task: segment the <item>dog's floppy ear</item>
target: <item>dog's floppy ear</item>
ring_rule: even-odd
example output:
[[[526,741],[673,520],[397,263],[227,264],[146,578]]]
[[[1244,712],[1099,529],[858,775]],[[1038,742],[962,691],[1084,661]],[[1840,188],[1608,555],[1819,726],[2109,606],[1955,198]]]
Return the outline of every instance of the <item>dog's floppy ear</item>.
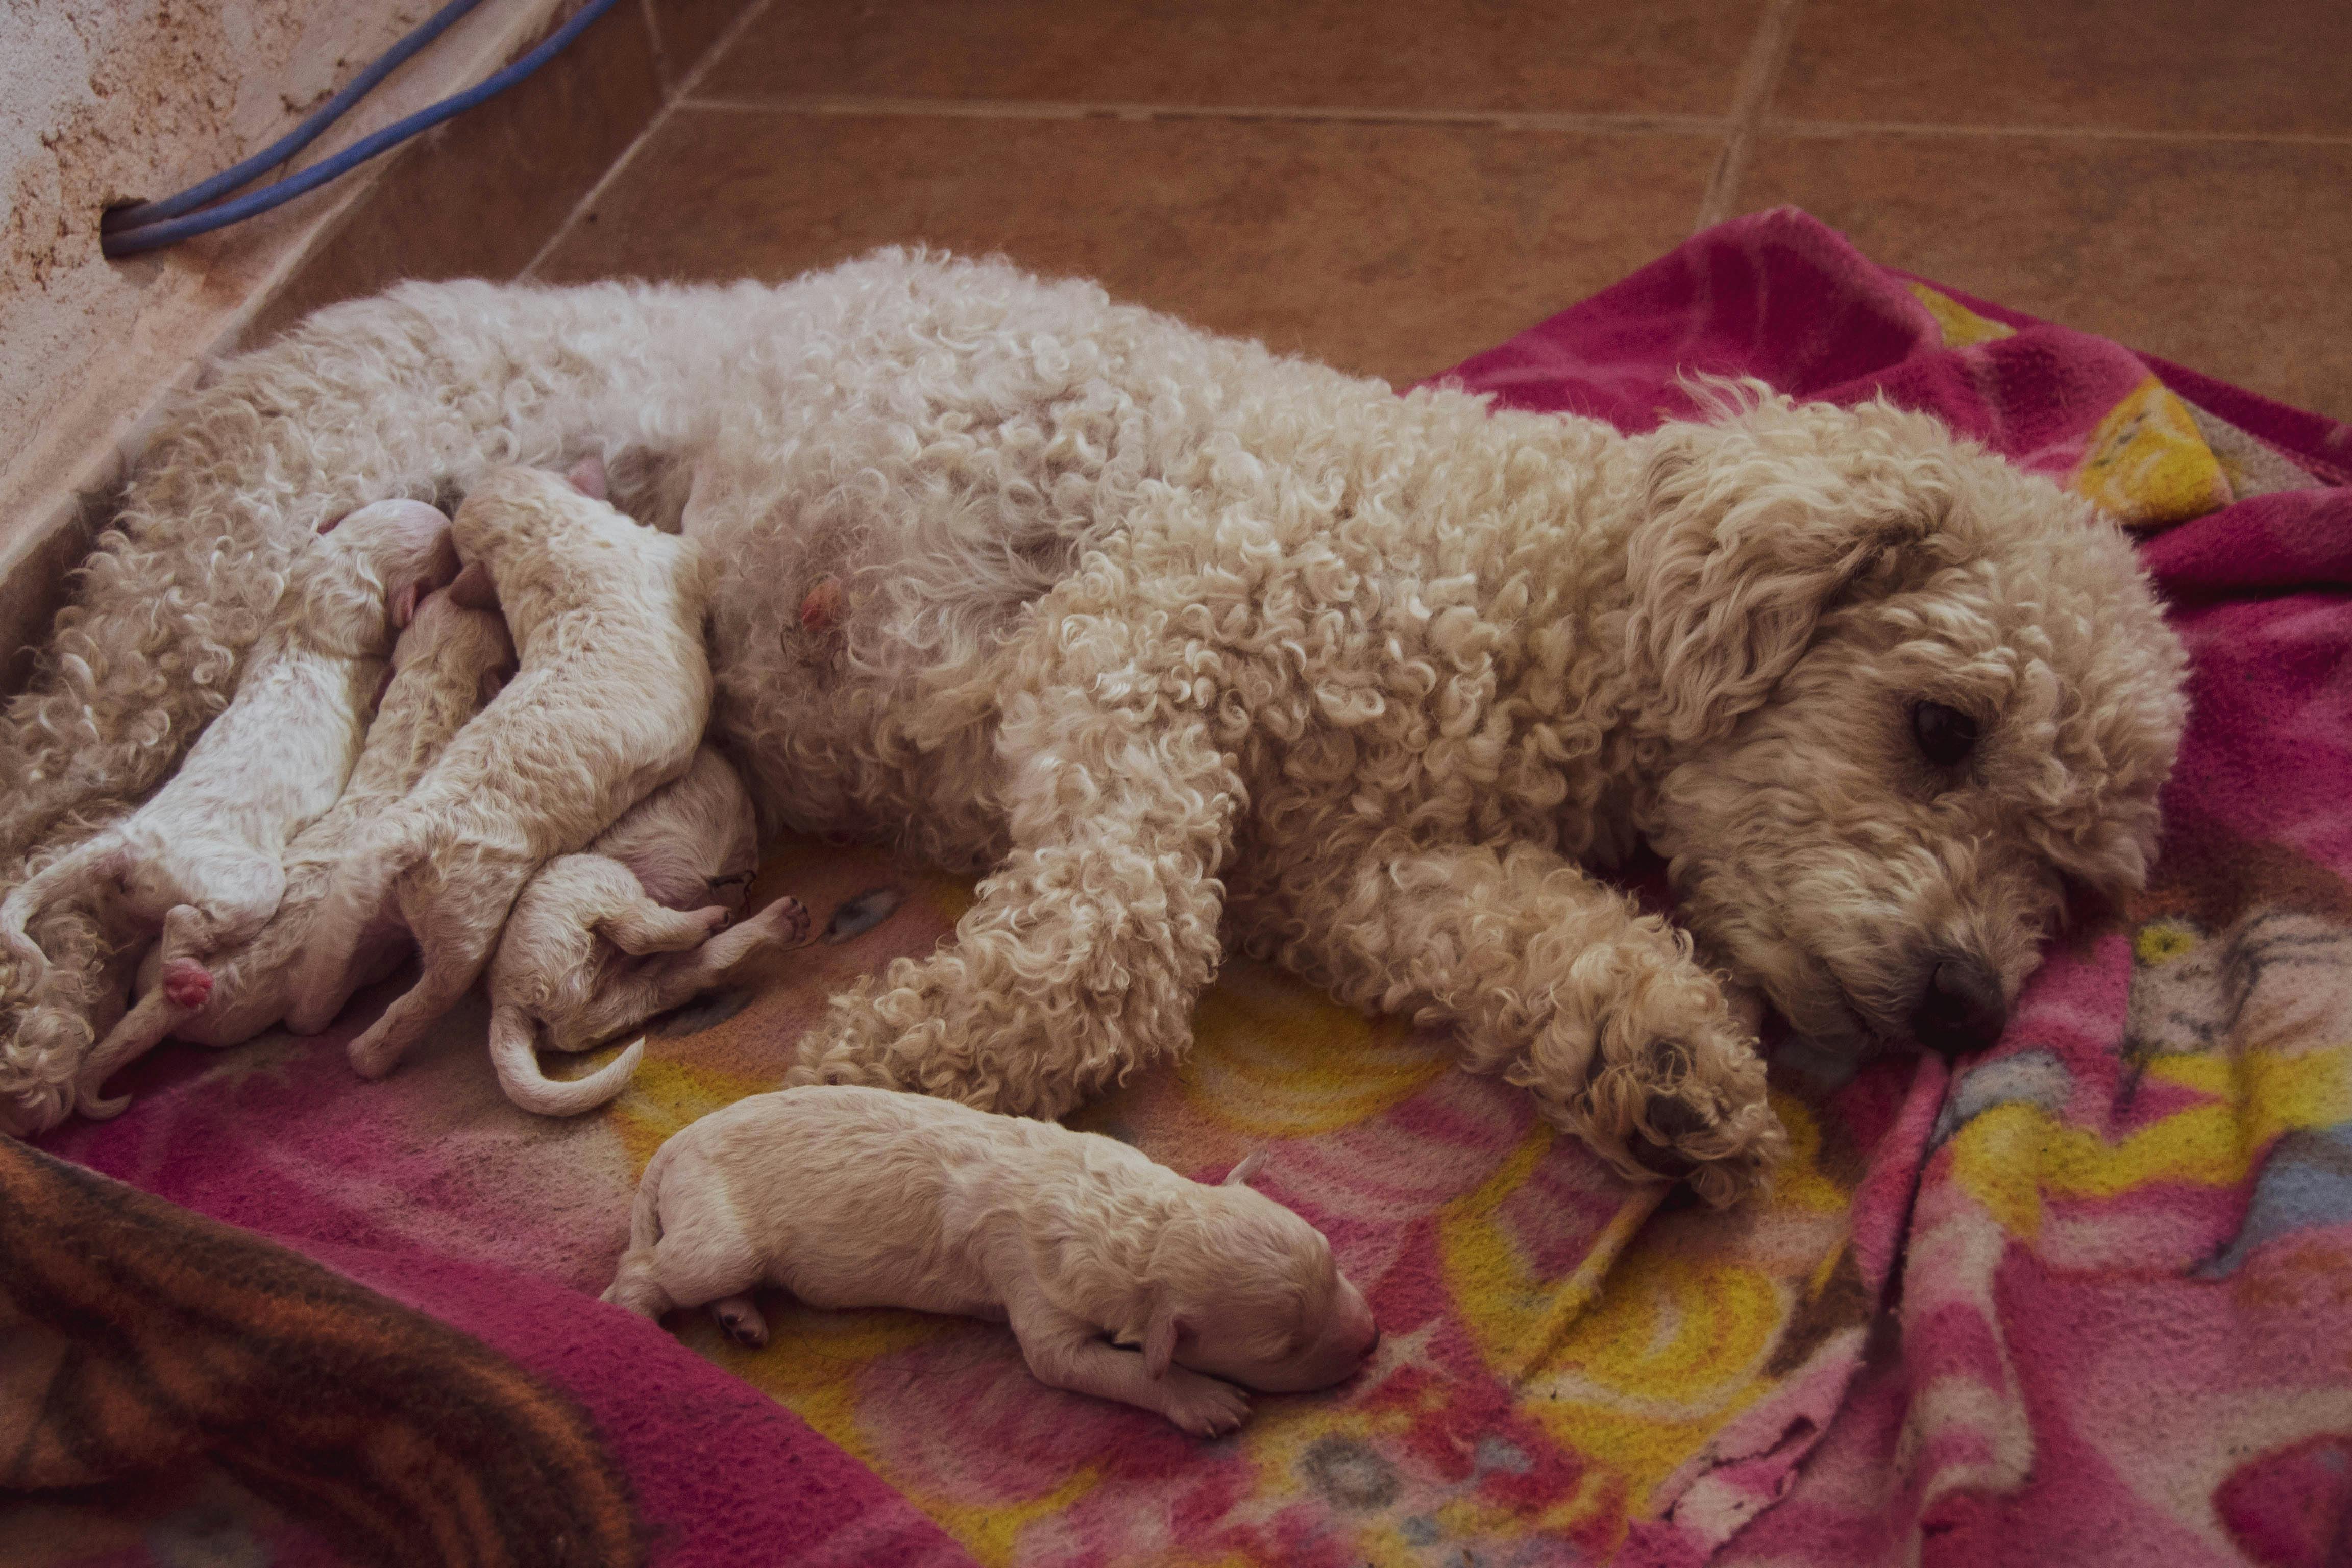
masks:
[[[1631,605],[1625,630],[1628,668],[1636,683],[1643,727],[1676,743],[1699,743],[1726,734],[1741,715],[1759,706],[1807,649],[1821,616],[1836,605],[1885,593],[1934,564],[1928,544],[1949,500],[1934,476],[1908,471],[1885,456],[1872,426],[1917,418],[1880,404],[1852,410],[1792,403],[1751,382],[1736,394],[1711,392],[1716,424],[1670,423],[1653,436],[1643,479],[1643,517],[1627,542]]]
[[[1156,1380],[1164,1377],[1172,1363],[1174,1353],[1182,1335],[1190,1331],[1192,1325],[1178,1310],[1169,1293],[1163,1290],[1155,1304],[1145,1333],[1143,1351],[1147,1373]]]
[[[1225,1186],[1245,1186],[1252,1181],[1264,1166],[1267,1156],[1265,1149],[1260,1148],[1246,1155],[1231,1169],[1220,1184]]]

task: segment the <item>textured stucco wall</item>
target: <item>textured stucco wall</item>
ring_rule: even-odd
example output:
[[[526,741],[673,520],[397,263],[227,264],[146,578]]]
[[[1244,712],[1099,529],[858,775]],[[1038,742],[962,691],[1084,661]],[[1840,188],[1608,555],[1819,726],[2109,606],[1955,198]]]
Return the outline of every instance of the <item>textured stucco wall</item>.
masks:
[[[0,455],[22,450],[58,394],[101,356],[131,340],[151,293],[171,287],[170,268],[151,260],[110,265],[98,252],[98,216],[109,203],[167,195],[266,145],[432,9],[426,0],[0,0]]]

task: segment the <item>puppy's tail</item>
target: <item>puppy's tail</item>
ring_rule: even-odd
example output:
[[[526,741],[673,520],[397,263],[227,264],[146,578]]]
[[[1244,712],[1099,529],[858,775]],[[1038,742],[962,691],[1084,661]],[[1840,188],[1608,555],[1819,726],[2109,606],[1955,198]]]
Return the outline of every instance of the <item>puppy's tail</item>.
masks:
[[[509,1100],[522,1110],[547,1116],[572,1116],[597,1108],[625,1089],[644,1053],[644,1039],[632,1043],[616,1059],[592,1074],[569,1081],[546,1079],[537,1057],[531,1017],[520,1007],[502,1004],[492,1010],[489,1027],[489,1048],[500,1085]]]
[[[654,1252],[662,1234],[658,1213],[659,1192],[674,1139],[657,1149],[646,1166],[633,1203],[629,1245],[619,1261],[614,1281],[602,1296],[602,1300],[656,1320],[675,1304],[660,1282]]]
[[[394,823],[368,837],[334,873],[315,908],[308,950],[295,973],[284,1025],[297,1035],[317,1034],[331,1023],[354,988],[356,954],[369,927],[391,897],[394,881],[423,858],[425,847],[417,835]]]
[[[14,889],[0,904],[0,946],[13,962],[16,973],[6,988],[13,994],[29,994],[37,990],[50,970],[48,956],[29,935],[28,923],[78,879],[109,874],[105,862],[117,858],[125,846],[119,833],[108,830],[83,843]]]
[[[631,1254],[650,1252],[661,1239],[662,1229],[659,1217],[659,1194],[672,1150],[672,1142],[666,1141],[651,1157],[640,1181],[632,1209],[629,1250]]]

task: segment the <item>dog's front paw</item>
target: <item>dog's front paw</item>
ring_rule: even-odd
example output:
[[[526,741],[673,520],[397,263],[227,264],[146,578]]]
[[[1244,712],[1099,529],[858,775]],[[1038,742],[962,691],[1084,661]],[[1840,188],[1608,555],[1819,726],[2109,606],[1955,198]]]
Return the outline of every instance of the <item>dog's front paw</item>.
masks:
[[[1213,1437],[1237,1429],[1247,1418],[1251,1410],[1246,1392],[1223,1381],[1180,1368],[1171,1368],[1165,1376],[1163,1414],[1182,1430],[1196,1437]]]
[[[1592,997],[1592,1022],[1581,1041],[1543,1043],[1508,1075],[1533,1089],[1549,1119],[1576,1134],[1629,1180],[1683,1179],[1709,1205],[1725,1207],[1758,1186],[1786,1152],[1787,1137],[1768,1102],[1765,1070],[1754,1034],[1716,981],[1685,956],[1671,951],[1630,952],[1607,993]]]
[[[1712,1206],[1726,1207],[1759,1186],[1787,1152],[1786,1133],[1768,1103],[1763,1062],[1755,1051],[1752,1037],[1740,1033],[1732,1042],[1654,1038],[1639,1047],[1633,1066],[1606,1072],[1596,1082],[1595,1115],[1619,1137],[1623,1154],[1648,1174],[1685,1181]]]

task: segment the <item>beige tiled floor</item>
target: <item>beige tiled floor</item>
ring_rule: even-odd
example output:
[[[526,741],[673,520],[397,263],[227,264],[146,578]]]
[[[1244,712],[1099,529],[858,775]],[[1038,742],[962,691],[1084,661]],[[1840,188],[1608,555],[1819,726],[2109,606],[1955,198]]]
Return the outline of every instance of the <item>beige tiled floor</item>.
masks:
[[[2339,0],[1803,0],[1773,111],[1795,119],[2068,128],[2189,134],[2334,134],[2352,132],[2352,8]]]
[[[781,0],[768,6],[703,85],[710,96],[766,100],[799,94],[1013,100],[1097,100],[1183,106],[1243,106],[1438,111],[1723,113],[1766,0],[1647,0],[1639,4],[1528,3],[1525,0],[900,0],[895,4],[801,5]]]
[[[1402,382],[1438,370],[1612,280],[1681,240],[1705,187],[1715,148],[1700,138],[1316,121],[1140,121],[802,114],[780,110],[687,109],[673,116],[540,270],[557,282],[625,272],[698,279],[784,277],[887,243],[918,240],[963,252],[1003,252],[1041,271],[1093,276],[1112,290],[1205,324]]]
[[[889,242],[1001,251],[1041,270],[1093,274],[1118,293],[1401,383],[1440,370],[1613,280],[1712,219],[1793,201],[1850,234],[1872,256],[2026,310],[2112,336],[2284,399],[2352,419],[2352,7],[2340,0],[646,0],[634,36],[656,39],[665,106],[539,258],[538,277],[782,278]],[[609,63],[598,68],[634,113],[646,88]]]

